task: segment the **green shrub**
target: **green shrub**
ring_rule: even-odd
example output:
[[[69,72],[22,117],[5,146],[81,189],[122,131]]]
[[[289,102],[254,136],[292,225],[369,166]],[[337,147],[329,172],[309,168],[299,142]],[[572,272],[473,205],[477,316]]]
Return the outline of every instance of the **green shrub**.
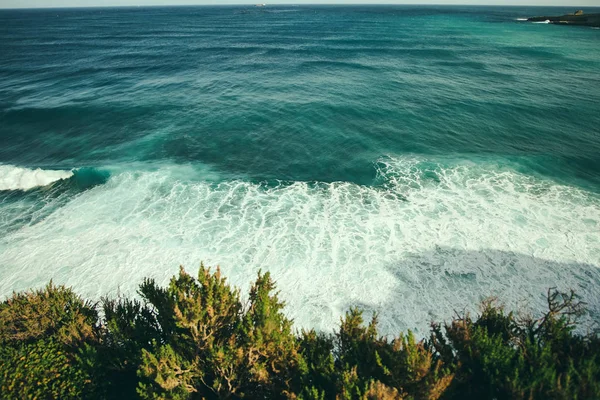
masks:
[[[43,290],[15,294],[0,304],[0,397],[9,399],[130,398],[153,399],[273,399],[282,398],[311,400],[346,399],[600,399],[600,340],[597,333],[579,334],[574,330],[585,309],[573,293],[548,292],[548,311],[538,318],[519,318],[491,301],[484,302],[479,316],[462,315],[443,325],[433,324],[429,338],[417,340],[411,332],[388,338],[379,335],[376,315],[365,325],[361,311],[355,308],[348,310],[335,333],[319,333],[312,330],[294,333],[269,274],[259,273],[245,304],[241,302],[239,290],[230,287],[220,273],[201,266],[197,278],[182,270],[164,288],[146,279],[139,288],[140,299],[102,299],[100,319],[95,305],[84,301],[67,288],[49,285]]]
[[[187,398],[192,395],[207,398],[275,398],[289,395],[293,378],[297,375],[298,356],[298,344],[291,330],[291,322],[282,313],[283,303],[279,301],[269,274],[259,275],[256,282],[250,290],[249,305],[245,308],[239,300],[239,290],[233,290],[217,270],[214,274],[202,266],[196,280],[182,269],[178,277],[172,279],[169,287],[164,290],[148,279],[141,287],[140,293],[153,310],[161,337],[142,351],[142,361],[138,370],[141,381],[137,393],[143,398]]]
[[[15,347],[6,346],[0,349],[0,358],[2,365],[0,365],[0,389],[3,398],[22,399],[32,398],[43,399],[73,399],[82,398],[86,394],[91,393],[91,376],[78,359],[64,350],[64,346],[53,339],[42,339],[35,342]]]
[[[97,391],[92,380],[93,368],[97,367],[95,360],[96,353],[94,348],[98,343],[97,314],[94,306],[79,297],[70,289],[50,283],[46,288],[37,291],[14,294],[11,298],[0,304],[0,388],[3,398],[20,399],[32,398],[45,399],[64,399],[90,397]]]
[[[452,375],[442,368],[442,360],[434,360],[434,355],[423,340],[417,342],[411,332],[391,340],[378,336],[376,315],[368,325],[364,326],[362,313],[354,307],[342,319],[339,330],[333,335],[319,335],[313,331],[303,332],[301,339],[301,352],[308,366],[304,386],[310,388],[310,392],[304,392],[302,398],[336,398],[344,399],[399,398],[438,399],[452,380]]]
[[[444,327],[445,334],[443,338],[440,327],[435,327],[431,340],[440,358],[455,368],[455,379],[447,394],[448,398],[483,399],[595,399],[600,398],[600,342],[597,334],[579,335],[574,333],[577,319],[583,312],[583,304],[578,302],[574,293],[561,293],[551,289],[548,294],[548,312],[537,319],[531,317],[519,319],[490,302],[485,302],[481,314],[476,320],[467,315],[456,319]]]
[[[4,345],[13,343],[32,342],[41,339],[51,337],[66,345],[77,345],[82,342],[94,340],[96,335],[95,326],[98,316],[94,305],[89,302],[83,300],[70,289],[63,286],[56,286],[51,283],[41,290],[13,294],[13,296],[0,304],[0,344]]]
[[[104,298],[102,302],[102,308],[104,316],[102,345],[99,350],[103,366],[105,393],[106,398],[120,399],[125,398],[135,398],[138,384],[137,370],[142,361],[143,350],[152,348],[153,344],[161,340],[161,334],[160,327],[153,312],[150,307],[137,300],[121,299],[117,301]]]

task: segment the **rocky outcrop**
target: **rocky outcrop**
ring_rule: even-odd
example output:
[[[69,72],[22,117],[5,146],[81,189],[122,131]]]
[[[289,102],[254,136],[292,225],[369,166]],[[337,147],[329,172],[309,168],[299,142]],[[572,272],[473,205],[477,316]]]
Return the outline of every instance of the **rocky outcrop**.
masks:
[[[600,13],[592,14],[586,14],[580,10],[572,14],[565,15],[561,16],[542,16],[529,18],[528,21],[533,22],[546,22],[554,24],[570,25],[585,26],[596,27],[600,27]]]

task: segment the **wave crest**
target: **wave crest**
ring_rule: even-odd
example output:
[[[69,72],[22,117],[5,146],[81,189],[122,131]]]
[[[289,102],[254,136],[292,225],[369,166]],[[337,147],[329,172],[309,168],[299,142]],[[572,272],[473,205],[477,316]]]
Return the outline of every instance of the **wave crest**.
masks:
[[[73,172],[64,170],[44,170],[39,168],[35,169],[31,169],[8,165],[0,165],[0,191],[15,190],[21,190],[26,191],[38,187],[46,186],[60,180],[68,179],[73,176]]]

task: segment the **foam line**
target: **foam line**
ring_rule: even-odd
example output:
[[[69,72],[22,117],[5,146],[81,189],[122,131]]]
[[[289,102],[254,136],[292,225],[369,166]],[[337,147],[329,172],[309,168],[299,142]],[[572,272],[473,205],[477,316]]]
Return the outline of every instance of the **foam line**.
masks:
[[[388,333],[409,328],[424,334],[431,319],[450,318],[455,311],[471,306],[493,294],[513,308],[525,302],[532,310],[544,309],[544,294],[549,287],[576,288],[597,318],[600,314],[600,274],[600,199],[593,193],[530,176],[491,163],[441,162],[415,158],[386,158],[377,163],[380,185],[371,187],[345,182],[329,183],[293,182],[274,186],[244,181],[208,182],[185,180],[175,167],[165,167],[153,172],[133,171],[114,174],[107,183],[84,191],[36,225],[27,226],[0,239],[0,291],[2,295],[46,283],[50,279],[73,286],[87,296],[122,293],[134,294],[143,277],[150,276],[165,284],[181,263],[193,272],[202,260],[211,265],[219,263],[231,283],[246,289],[259,268],[272,271],[297,327],[334,328],[345,310],[354,305],[379,312],[383,331]]]

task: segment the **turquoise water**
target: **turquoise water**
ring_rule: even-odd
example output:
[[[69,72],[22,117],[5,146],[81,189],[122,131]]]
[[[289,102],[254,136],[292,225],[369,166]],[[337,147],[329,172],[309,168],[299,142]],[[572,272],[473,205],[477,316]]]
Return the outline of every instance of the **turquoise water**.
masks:
[[[244,7],[140,8],[0,11],[0,296],[53,281],[71,285],[87,296],[133,292],[143,277],[150,276],[164,283],[182,264],[193,271],[200,262],[219,264],[232,283],[246,288],[258,269],[272,270],[297,326],[331,329],[345,310],[354,305],[379,312],[385,333],[410,328],[424,333],[430,319],[443,319],[494,294],[510,306],[542,310],[547,287],[574,288],[589,304],[591,318],[600,320],[600,57],[600,30],[519,22],[528,16],[567,13],[571,9],[541,8],[378,6],[269,6],[265,8]]]

